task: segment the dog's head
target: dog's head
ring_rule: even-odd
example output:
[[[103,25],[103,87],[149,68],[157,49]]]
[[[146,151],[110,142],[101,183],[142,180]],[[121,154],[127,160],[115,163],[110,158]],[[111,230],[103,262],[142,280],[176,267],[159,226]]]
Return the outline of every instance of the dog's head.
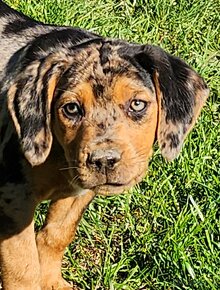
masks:
[[[111,193],[120,192],[141,180],[146,170],[148,161],[152,153],[153,142],[157,139],[163,156],[168,160],[172,160],[178,155],[186,135],[192,127],[208,95],[208,90],[202,79],[187,65],[181,60],[168,54],[158,47],[147,45],[137,45],[115,40],[108,40],[97,38],[83,43],[67,47],[53,48],[50,52],[38,50],[33,52],[33,46],[27,49],[22,69],[18,74],[8,93],[8,106],[21,142],[21,147],[27,160],[34,166],[44,163],[48,156],[55,138],[63,148],[63,152],[69,167],[70,178],[83,188],[92,189],[100,193]]]

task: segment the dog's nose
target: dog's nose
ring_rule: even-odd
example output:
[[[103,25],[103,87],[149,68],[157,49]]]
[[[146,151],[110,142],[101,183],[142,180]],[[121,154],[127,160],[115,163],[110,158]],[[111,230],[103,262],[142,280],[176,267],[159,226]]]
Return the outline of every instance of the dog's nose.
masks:
[[[89,166],[91,166],[97,170],[100,171],[107,169],[114,169],[116,164],[121,160],[121,154],[115,149],[98,149],[89,154],[88,157],[87,162]]]

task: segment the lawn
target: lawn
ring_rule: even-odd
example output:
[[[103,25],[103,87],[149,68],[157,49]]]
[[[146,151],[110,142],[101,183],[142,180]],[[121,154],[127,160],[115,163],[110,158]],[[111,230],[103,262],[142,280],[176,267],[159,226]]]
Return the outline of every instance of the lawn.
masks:
[[[171,163],[164,162],[156,145],[154,155],[150,163],[149,171],[143,182],[125,194],[113,197],[97,197],[86,212],[79,226],[76,239],[66,251],[63,266],[63,276],[80,289],[102,290],[124,289],[128,290],[187,289],[220,290],[220,105],[219,88],[220,82],[220,17],[218,0],[126,0],[71,0],[7,0],[10,5],[28,15],[43,22],[82,27],[103,35],[126,39],[133,42],[155,44],[184,59],[202,75],[207,82],[211,92],[208,103],[203,110],[195,128],[190,134],[178,159]],[[43,203],[36,214],[36,224],[38,228],[44,219],[47,203]]]

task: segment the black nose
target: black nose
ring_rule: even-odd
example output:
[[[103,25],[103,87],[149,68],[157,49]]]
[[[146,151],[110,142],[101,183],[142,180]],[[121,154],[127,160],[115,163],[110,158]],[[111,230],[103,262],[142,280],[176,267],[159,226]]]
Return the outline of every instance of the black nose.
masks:
[[[114,169],[115,165],[119,162],[121,158],[121,154],[115,149],[98,149],[89,154],[87,161],[87,164],[92,167],[99,171],[102,171],[106,169]]]

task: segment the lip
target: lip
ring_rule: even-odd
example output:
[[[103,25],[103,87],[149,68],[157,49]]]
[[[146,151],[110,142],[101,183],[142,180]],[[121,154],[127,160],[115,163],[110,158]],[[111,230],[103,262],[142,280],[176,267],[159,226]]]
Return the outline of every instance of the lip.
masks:
[[[96,187],[91,188],[96,194],[105,195],[111,195],[123,193],[124,191],[128,190],[133,186],[141,181],[146,171],[145,169],[143,172],[128,182],[126,183],[107,183],[95,186]]]
[[[130,183],[106,183],[102,185],[107,186],[118,187],[122,187],[127,185],[128,184]]]
[[[130,183],[128,184],[119,185],[113,184],[104,184],[96,186],[93,188],[92,189],[96,194],[105,195],[110,195],[123,193],[123,192],[131,187]]]

